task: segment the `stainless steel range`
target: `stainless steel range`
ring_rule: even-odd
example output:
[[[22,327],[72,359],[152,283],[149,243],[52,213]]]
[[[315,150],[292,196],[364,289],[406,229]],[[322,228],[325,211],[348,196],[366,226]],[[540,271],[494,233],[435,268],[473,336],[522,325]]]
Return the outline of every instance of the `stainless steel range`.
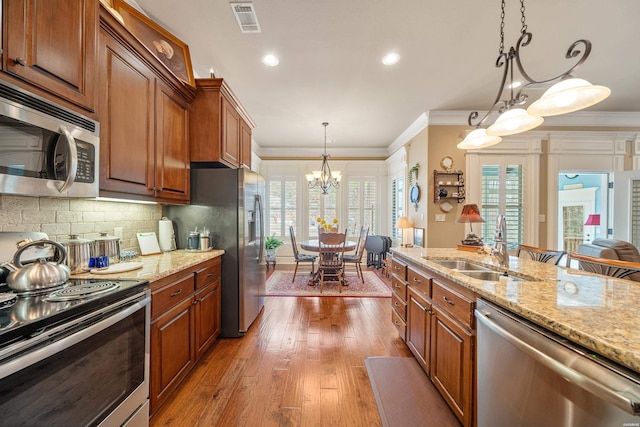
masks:
[[[99,279],[72,279],[59,286],[33,295],[16,294],[4,284],[0,284],[0,415],[0,426],[85,426],[90,425],[113,426],[148,426],[150,293],[147,281]],[[13,255],[1,252],[7,246],[5,238],[15,238],[14,233],[0,233],[0,260],[8,260]]]

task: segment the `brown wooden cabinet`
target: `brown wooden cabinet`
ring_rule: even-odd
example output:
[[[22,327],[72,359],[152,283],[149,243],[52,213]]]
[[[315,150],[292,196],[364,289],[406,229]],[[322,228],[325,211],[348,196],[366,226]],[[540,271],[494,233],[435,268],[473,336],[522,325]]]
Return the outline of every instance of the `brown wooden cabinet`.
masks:
[[[221,324],[221,258],[217,257],[180,272],[151,283],[152,294],[151,315],[150,413],[155,413],[162,404],[180,384],[200,358],[212,345],[219,335]]]
[[[99,85],[100,89],[99,104],[99,116],[101,125],[100,180],[100,195],[173,203],[188,203],[190,192],[189,125],[189,98],[153,67],[153,63],[139,52],[144,48],[106,11],[101,14],[101,25],[99,41]]]
[[[430,369],[430,359],[431,355],[430,351],[431,339],[431,302],[422,295],[411,288],[408,289],[407,311],[407,324],[406,341],[407,345],[425,372],[429,375]]]
[[[79,111],[87,110],[91,112],[95,112],[96,44],[98,29],[98,2],[94,0],[4,0],[2,21],[3,27],[2,59],[3,79],[7,78],[22,86],[27,83],[26,88],[48,98],[54,95],[72,108],[81,107]]]
[[[391,273],[403,275],[406,271],[406,282],[400,280],[392,274],[393,302],[398,291],[403,289],[403,285],[396,288],[395,283],[406,285],[406,344],[418,362],[434,384],[462,424],[466,427],[475,425],[475,319],[473,313],[477,296],[473,292],[450,280],[443,277],[436,271],[394,254]]]
[[[211,78],[207,79],[196,79],[196,98],[192,105],[190,120],[191,162],[219,163],[232,168],[245,167],[251,169],[251,134],[254,124],[227,84],[220,78]]]
[[[406,281],[407,275],[407,265],[401,261],[396,257],[391,258],[391,264],[392,296],[392,305],[393,309],[392,314],[392,321],[402,339],[406,341],[407,333],[407,285]]]

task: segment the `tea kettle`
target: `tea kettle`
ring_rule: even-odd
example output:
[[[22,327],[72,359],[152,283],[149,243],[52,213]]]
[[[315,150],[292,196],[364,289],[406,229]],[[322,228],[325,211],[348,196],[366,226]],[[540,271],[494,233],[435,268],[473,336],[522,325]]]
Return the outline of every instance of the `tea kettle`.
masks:
[[[7,277],[7,285],[19,293],[31,293],[54,287],[61,285],[67,281],[70,275],[70,268],[63,263],[66,259],[66,251],[63,245],[54,241],[43,239],[22,244],[14,255],[13,263],[8,265],[12,270]],[[48,244],[56,248],[53,262],[47,261],[47,258],[40,258],[35,262],[25,265],[21,263],[21,255],[28,247],[39,245],[46,245]]]

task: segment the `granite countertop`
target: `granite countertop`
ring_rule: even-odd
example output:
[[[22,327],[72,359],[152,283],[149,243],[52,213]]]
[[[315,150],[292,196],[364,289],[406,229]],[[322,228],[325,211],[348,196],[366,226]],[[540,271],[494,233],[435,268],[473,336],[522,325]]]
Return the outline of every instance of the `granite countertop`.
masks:
[[[450,249],[430,248],[392,248],[392,252],[399,254],[418,264],[436,271],[443,276],[475,292],[483,298],[506,308],[515,313],[635,371],[640,373],[640,319],[636,305],[640,300],[640,282],[610,278],[581,271],[510,256],[510,271],[537,279],[533,281],[484,281],[471,278],[456,271],[441,266],[428,259],[462,259],[482,263],[499,270],[496,260],[492,255]]]
[[[72,275],[73,278],[78,278],[133,279],[155,281],[172,274],[200,263],[224,254],[224,250],[214,250],[206,252],[197,252],[182,250],[177,250],[154,255],[139,256],[131,262],[142,262],[142,268],[130,271],[111,274],[93,274],[89,273],[77,274]]]

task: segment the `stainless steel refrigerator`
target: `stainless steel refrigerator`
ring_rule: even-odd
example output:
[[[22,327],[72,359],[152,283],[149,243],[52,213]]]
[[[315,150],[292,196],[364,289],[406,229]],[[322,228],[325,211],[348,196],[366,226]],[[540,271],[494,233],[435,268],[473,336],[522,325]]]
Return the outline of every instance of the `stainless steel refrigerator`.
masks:
[[[166,206],[163,213],[174,222],[178,248],[186,248],[188,232],[205,227],[211,232],[212,247],[226,250],[222,258],[222,284],[221,337],[239,337],[244,335],[264,305],[265,281],[266,268],[264,261],[264,219],[263,215],[264,179],[256,173],[245,169],[199,169],[197,164],[192,164],[191,175],[191,206]]]

